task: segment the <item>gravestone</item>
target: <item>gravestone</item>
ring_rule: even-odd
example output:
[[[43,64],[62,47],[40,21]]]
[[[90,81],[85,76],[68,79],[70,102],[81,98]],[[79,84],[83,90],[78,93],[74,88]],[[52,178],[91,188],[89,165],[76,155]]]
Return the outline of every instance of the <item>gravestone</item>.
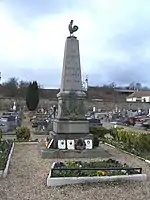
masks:
[[[65,140],[66,142],[66,147],[67,145],[67,140],[73,140],[84,138],[86,137],[87,138],[89,134],[89,121],[86,120],[85,115],[84,100],[86,95],[82,87],[82,82],[81,69],[80,60],[79,41],[76,37],[72,35],[72,31],[70,35],[70,36],[66,38],[64,53],[63,65],[61,81],[60,91],[57,95],[58,99],[58,113],[56,117],[53,121],[53,132],[60,146],[60,141],[58,140]],[[74,145],[74,141],[73,141],[69,143]],[[89,139],[91,139],[91,136],[89,136]],[[69,148],[74,148],[70,146],[69,146]]]

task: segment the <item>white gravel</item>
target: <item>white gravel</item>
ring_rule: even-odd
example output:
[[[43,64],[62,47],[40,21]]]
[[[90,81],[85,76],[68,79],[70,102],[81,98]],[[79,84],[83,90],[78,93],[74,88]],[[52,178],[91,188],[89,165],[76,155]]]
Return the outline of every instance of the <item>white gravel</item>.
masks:
[[[47,188],[45,182],[46,184],[46,178],[49,172],[52,161],[46,159],[42,159],[39,154],[37,145],[22,145],[18,144],[15,146],[15,150],[11,159],[10,171],[7,178],[0,180],[0,200],[47,200],[51,199],[58,200],[112,200],[150,200],[150,183],[149,176],[147,181],[143,182],[139,182],[109,183],[110,184],[103,183],[75,185],[65,186],[54,188]],[[125,154],[115,149],[113,149],[103,144],[102,147],[110,151],[113,156],[117,159],[123,162],[130,164],[130,166],[141,167],[143,168],[143,172],[150,176],[150,166],[142,161]]]

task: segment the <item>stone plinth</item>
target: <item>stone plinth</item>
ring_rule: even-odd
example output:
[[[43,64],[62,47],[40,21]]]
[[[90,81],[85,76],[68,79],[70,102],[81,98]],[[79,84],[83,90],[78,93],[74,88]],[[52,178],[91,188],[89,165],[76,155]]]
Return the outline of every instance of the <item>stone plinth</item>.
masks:
[[[48,149],[42,148],[44,149],[40,149],[40,152],[43,159],[57,159],[55,158],[60,159],[60,158],[62,159],[73,158],[71,159],[78,158],[76,159],[81,158],[107,158],[111,157],[111,154],[106,150],[101,149],[103,148],[98,148],[90,150],[82,150],[84,151],[76,150],[68,150],[52,149]]]
[[[53,131],[58,134],[79,134],[83,135],[83,134],[85,135],[89,133],[89,123],[88,121],[76,120],[78,121],[65,120],[67,121],[61,120],[57,120],[57,119],[53,121]]]

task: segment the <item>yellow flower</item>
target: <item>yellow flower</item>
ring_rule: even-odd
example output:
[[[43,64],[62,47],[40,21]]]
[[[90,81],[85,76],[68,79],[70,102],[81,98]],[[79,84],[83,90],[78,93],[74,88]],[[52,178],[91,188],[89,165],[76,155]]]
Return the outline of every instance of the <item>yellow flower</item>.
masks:
[[[99,175],[105,175],[106,173],[106,172],[102,170],[98,170],[97,173]]]

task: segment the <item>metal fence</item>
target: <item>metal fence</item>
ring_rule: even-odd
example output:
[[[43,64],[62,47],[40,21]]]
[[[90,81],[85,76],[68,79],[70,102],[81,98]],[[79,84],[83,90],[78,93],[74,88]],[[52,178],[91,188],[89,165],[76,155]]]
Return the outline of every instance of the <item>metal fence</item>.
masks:
[[[134,172],[136,172],[136,174],[142,174],[142,168],[128,168],[120,167],[116,167],[104,168],[98,167],[96,168],[55,168],[51,169],[51,173],[53,176],[53,172],[57,171],[61,171],[59,172],[64,171],[83,171],[87,170],[92,171],[100,170],[105,171],[119,171],[123,170],[129,173]]]

